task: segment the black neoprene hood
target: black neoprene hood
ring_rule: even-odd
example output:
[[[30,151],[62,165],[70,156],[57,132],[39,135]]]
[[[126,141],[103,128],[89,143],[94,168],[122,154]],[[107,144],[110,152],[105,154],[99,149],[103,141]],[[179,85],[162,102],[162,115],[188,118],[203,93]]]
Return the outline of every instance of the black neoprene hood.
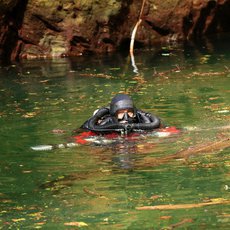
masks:
[[[134,104],[132,100],[128,95],[124,94],[119,94],[115,96],[112,100],[110,104],[110,113],[111,115],[115,115],[118,110],[127,109],[132,109],[135,113],[135,108]]]

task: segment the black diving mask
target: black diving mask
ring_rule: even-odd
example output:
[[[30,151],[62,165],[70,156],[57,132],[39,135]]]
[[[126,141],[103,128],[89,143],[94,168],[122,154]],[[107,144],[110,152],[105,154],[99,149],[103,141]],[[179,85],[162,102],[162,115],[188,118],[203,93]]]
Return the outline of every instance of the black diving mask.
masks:
[[[119,111],[117,114],[117,118],[120,123],[133,123],[134,119],[134,115],[133,111]]]

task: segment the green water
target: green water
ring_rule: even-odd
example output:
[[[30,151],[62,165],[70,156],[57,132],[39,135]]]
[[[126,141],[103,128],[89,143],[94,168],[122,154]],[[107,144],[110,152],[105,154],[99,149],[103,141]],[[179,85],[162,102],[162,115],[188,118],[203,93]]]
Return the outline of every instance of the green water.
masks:
[[[136,207],[175,204],[197,204],[215,200],[228,201],[230,188],[229,175],[229,148],[193,155],[185,159],[173,159],[154,164],[154,160],[176,153],[183,149],[229,137],[229,129],[223,128],[229,126],[230,74],[228,69],[230,57],[228,37],[214,42],[200,43],[200,47],[196,46],[171,46],[158,52],[155,50],[136,52],[135,59],[139,74],[134,73],[130,61],[125,55],[117,54],[105,56],[95,56],[48,60],[30,60],[8,67],[0,67],[0,219],[0,229],[145,229],[230,229],[230,209],[227,203],[197,207],[167,210],[137,210]],[[127,92],[132,96],[137,107],[160,116],[165,123],[182,129],[181,134],[168,137],[147,137],[133,143],[124,143],[112,146],[84,145],[73,148],[41,152],[31,151],[30,146],[45,144],[63,143],[69,138],[73,129],[78,127],[98,108],[107,104],[117,92]]]

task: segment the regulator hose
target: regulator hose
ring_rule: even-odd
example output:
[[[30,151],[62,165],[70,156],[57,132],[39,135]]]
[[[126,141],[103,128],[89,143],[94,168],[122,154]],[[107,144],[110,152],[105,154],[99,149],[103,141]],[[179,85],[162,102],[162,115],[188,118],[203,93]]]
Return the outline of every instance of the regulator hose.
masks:
[[[132,129],[143,130],[143,131],[147,130],[146,131],[155,129],[160,127],[161,122],[159,118],[157,116],[148,114],[144,114],[140,112],[138,112],[138,116],[140,116],[140,119],[143,120],[143,123],[134,123],[130,125],[132,125]]]
[[[92,117],[88,120],[88,126],[87,128],[92,131],[97,132],[114,132],[114,131],[118,132],[122,132],[124,129],[124,124],[121,124],[117,122],[116,123],[114,118],[114,123],[101,125],[97,125],[98,120],[102,117],[106,115],[109,115],[109,109],[107,108],[102,108]]]
[[[124,124],[117,122],[115,118],[114,119],[114,123],[107,124],[101,125],[97,125],[98,120],[102,117],[110,114],[108,108],[102,108],[92,117],[88,120],[88,123],[87,128],[92,131],[101,133],[104,132],[123,132],[128,133],[132,131],[132,130],[145,131],[153,130],[154,129],[159,128],[160,124],[160,119],[157,117],[152,115],[147,117],[142,114],[143,113],[138,113],[138,115],[142,121],[146,123],[140,123]]]

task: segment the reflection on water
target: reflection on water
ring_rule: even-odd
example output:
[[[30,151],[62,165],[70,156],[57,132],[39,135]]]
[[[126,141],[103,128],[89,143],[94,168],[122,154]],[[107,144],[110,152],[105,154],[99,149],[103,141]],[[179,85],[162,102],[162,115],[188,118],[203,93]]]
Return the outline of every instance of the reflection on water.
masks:
[[[164,210],[140,211],[135,207],[174,204],[197,204],[215,199],[220,201],[229,199],[229,148],[216,147],[211,150],[207,147],[203,152],[195,151],[197,147],[207,146],[229,137],[229,62],[228,43],[223,40],[214,43],[210,42],[200,43],[200,48],[191,44],[185,47],[177,46],[168,46],[158,50],[136,52],[135,61],[139,74],[134,73],[128,57],[117,53],[107,56],[93,56],[65,59],[43,60],[30,60],[14,66],[0,68],[0,138],[0,173],[0,225],[2,229],[29,228],[52,228],[65,229],[69,226],[93,229],[171,229],[175,226],[194,229],[227,229],[229,224],[229,205],[225,203],[197,208]],[[67,149],[61,149],[45,152],[34,152],[29,148],[34,145],[62,143],[69,139],[72,130],[80,126],[92,113],[96,108],[106,105],[117,92],[128,92],[133,98],[137,107],[160,116],[165,123],[182,129],[182,133],[168,137],[144,136],[133,141],[122,140],[116,143],[105,145],[90,144]],[[183,149],[189,149],[189,157],[173,156]]]

